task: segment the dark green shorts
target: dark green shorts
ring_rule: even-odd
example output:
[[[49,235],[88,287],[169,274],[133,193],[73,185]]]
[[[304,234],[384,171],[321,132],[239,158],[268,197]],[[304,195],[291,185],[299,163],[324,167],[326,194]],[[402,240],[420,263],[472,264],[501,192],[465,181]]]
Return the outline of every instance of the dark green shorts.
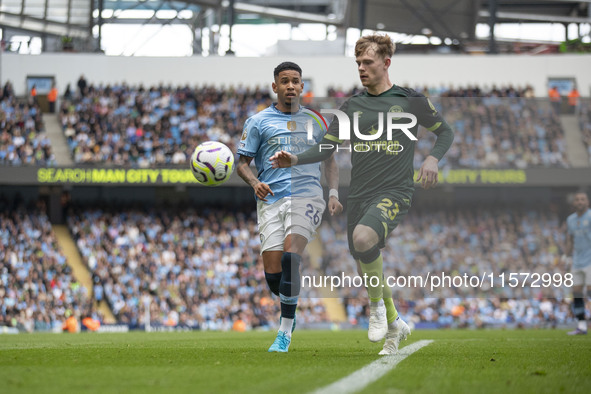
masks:
[[[385,240],[390,233],[394,230],[406,215],[410,207],[410,199],[391,193],[384,193],[372,199],[367,200],[351,199],[347,200],[347,227],[349,248],[352,255],[355,259],[359,259],[354,249],[353,238],[353,231],[358,224],[369,226],[378,234],[379,240],[378,246],[381,250],[385,245]]]

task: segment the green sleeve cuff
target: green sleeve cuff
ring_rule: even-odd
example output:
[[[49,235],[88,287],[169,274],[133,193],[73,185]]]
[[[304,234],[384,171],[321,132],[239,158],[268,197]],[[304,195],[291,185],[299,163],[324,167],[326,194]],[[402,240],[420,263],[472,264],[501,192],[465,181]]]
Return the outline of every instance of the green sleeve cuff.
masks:
[[[436,128],[437,130],[437,138],[433,148],[430,153],[431,156],[433,156],[439,160],[442,158],[449,149],[454,139],[453,132],[450,126],[445,122],[444,122]]]

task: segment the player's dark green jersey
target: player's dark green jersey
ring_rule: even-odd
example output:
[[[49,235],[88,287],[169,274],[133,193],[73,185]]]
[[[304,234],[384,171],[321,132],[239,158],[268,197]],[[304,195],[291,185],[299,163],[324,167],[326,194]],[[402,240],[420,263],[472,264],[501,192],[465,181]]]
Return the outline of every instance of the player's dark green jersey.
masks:
[[[373,96],[365,91],[347,100],[341,108],[350,121],[350,144],[352,168],[349,198],[368,198],[386,192],[395,193],[410,199],[414,191],[413,166],[415,143],[408,134],[417,137],[419,124],[437,134],[444,129],[451,130],[429,99],[414,90],[395,86],[377,96]],[[400,128],[394,128],[388,134],[388,113],[406,113],[416,116],[416,124],[406,129],[407,133]],[[329,129],[325,139],[337,144],[345,142],[339,139],[339,123],[336,117]],[[390,115],[392,124],[404,125],[413,122],[412,117]],[[381,135],[374,140],[364,140],[359,136],[376,136],[381,128]],[[451,142],[452,136],[441,154],[442,157]],[[343,151],[345,147],[340,145],[339,152]]]

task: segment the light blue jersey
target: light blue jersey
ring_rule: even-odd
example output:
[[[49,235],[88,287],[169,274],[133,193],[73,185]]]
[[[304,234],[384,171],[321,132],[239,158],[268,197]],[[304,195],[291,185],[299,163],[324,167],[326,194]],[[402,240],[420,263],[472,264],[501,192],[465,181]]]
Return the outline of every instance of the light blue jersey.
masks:
[[[300,153],[319,143],[326,132],[326,126],[312,110],[301,107],[297,113],[284,113],[278,110],[275,105],[271,106],[247,119],[237,152],[240,155],[254,158],[259,180],[269,185],[274,194],[266,197],[268,205],[286,196],[311,197],[322,196],[320,163],[315,163],[287,168],[272,168],[269,158],[277,152],[283,150],[296,154]],[[307,140],[307,126],[310,120],[313,128],[313,140]]]
[[[573,260],[573,268],[583,268],[589,266],[591,263],[591,209],[588,209],[582,216],[578,216],[576,212],[572,214],[567,218],[567,225],[568,233],[573,236],[574,245]]]

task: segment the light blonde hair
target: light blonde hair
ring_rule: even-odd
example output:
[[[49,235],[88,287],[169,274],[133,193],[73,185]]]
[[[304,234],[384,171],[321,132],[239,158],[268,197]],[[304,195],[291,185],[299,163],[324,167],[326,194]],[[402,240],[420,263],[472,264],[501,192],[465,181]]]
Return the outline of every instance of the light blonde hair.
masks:
[[[387,58],[391,58],[395,52],[395,45],[391,38],[388,35],[374,34],[372,35],[364,36],[359,39],[356,43],[355,48],[355,57],[361,56],[369,49],[375,49],[376,54],[385,59]]]

